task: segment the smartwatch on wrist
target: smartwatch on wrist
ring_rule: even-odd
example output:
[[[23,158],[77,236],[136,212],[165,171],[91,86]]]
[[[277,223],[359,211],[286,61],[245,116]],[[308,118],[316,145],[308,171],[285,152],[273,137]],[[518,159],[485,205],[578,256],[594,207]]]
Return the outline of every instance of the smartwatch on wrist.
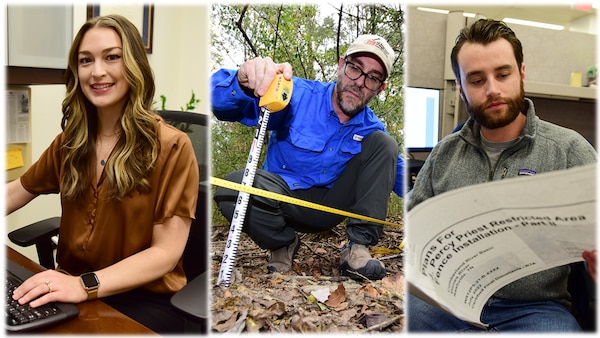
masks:
[[[87,292],[88,296],[87,300],[92,300],[97,298],[98,290],[100,283],[95,273],[93,272],[89,272],[81,275],[80,277],[84,288]]]

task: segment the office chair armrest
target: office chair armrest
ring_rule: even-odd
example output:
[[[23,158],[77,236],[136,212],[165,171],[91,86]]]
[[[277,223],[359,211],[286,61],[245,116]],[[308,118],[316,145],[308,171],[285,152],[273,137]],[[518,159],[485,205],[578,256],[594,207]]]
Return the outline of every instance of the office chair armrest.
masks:
[[[171,304],[180,311],[193,318],[199,320],[207,320],[210,313],[208,309],[209,298],[207,296],[208,291],[207,286],[209,282],[209,273],[206,271],[195,278],[191,281],[189,281],[187,285],[171,297]]]
[[[572,306],[571,311],[581,326],[584,332],[595,332],[597,324],[596,321],[596,284],[591,277],[584,262],[570,263],[571,271],[568,281],[568,290],[571,295]]]
[[[54,269],[54,257],[53,253],[54,245],[52,241],[52,237],[58,235],[60,224],[60,217],[53,217],[26,226],[13,231],[8,234],[9,239],[14,243],[20,246],[25,247],[35,244],[38,255],[40,265],[41,265],[49,269]]]
[[[57,235],[60,225],[60,217],[53,217],[26,226],[13,231],[8,234],[8,236],[12,242],[20,246],[24,247],[36,244],[42,240],[48,239]]]

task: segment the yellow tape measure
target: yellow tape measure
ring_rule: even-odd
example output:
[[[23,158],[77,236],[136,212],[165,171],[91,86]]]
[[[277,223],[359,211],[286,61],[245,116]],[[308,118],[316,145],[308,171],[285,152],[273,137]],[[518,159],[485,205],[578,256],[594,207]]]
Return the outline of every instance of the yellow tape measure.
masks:
[[[354,218],[396,227],[400,227],[402,225],[362,215],[349,212],[342,210],[321,205],[285,195],[248,186],[215,177],[211,177],[211,184],[214,185],[259,196],[268,198],[305,207],[317,210]]]

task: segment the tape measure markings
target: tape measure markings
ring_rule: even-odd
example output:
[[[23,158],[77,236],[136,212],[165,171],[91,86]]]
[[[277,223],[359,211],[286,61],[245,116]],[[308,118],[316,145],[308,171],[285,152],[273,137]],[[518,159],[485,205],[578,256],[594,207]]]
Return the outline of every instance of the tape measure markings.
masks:
[[[359,219],[396,227],[401,227],[402,225],[354,213],[348,212],[343,210],[330,207],[311,202],[285,195],[269,191],[264,190],[215,177],[211,177],[211,184],[222,187],[250,194],[268,198],[313,209]]]
[[[218,277],[217,284],[228,287],[230,286],[237,249],[245,217],[250,196],[247,192],[239,191],[238,198],[235,207],[225,248]],[[265,108],[261,108],[258,123],[249,154],[241,185],[252,186],[254,179],[262,145],[267,128],[270,111]]]

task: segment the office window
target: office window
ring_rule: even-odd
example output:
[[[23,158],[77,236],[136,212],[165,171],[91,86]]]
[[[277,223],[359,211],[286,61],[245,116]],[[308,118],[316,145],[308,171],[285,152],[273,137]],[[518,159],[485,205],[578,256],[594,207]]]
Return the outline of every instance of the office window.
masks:
[[[439,134],[439,109],[440,91],[435,89],[429,89],[410,87],[406,87],[404,94],[405,101],[404,116],[404,146],[407,148],[431,148],[438,142]]]

